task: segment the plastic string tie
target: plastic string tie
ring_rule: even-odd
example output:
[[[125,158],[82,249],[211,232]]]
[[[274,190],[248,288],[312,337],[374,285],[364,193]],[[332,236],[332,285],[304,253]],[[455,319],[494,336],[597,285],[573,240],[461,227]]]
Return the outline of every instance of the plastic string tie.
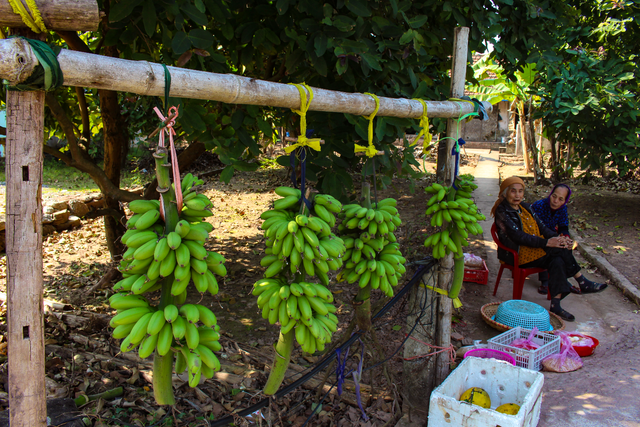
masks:
[[[285,152],[290,155],[290,163],[293,169],[291,177],[295,188],[297,188],[297,182],[295,172],[296,156],[300,155],[301,171],[301,198],[311,212],[312,205],[305,195],[306,167],[307,151],[307,147],[317,151],[321,150],[320,138],[308,138],[307,133],[306,113],[313,99],[313,89],[304,83],[300,84],[290,83],[298,89],[300,96],[300,110],[291,109],[300,116],[300,134],[297,139],[297,143],[284,147]],[[307,101],[307,91],[310,94]]]
[[[300,94],[300,110],[293,109],[291,110],[300,116],[300,134],[297,139],[297,143],[283,148],[288,155],[298,148],[302,149],[306,147],[309,147],[317,151],[321,151],[320,138],[307,138],[307,131],[306,114],[314,96],[311,88],[304,83],[300,84],[289,83],[296,87]],[[307,90],[309,93],[309,98],[307,102]]]
[[[341,353],[342,349],[340,347],[336,349],[336,357],[337,361],[336,368],[337,390],[339,397],[342,392],[342,386],[345,380],[345,374],[346,364],[348,357],[350,347],[347,347],[343,359],[341,359]]]
[[[25,91],[42,90],[47,91],[51,91],[61,86],[64,81],[63,74],[56,56],[60,52],[60,48],[56,47],[56,52],[46,43],[38,40],[29,39],[21,36],[17,38],[27,41],[38,61],[38,65],[34,69],[31,75],[23,82],[14,86],[8,86],[8,90]],[[9,84],[5,79],[4,83]]]
[[[171,155],[173,180],[174,183],[178,213],[182,210],[183,199],[180,182],[180,175],[175,147],[173,137],[176,133],[173,127],[178,116],[179,112],[177,106],[173,106],[169,108],[167,117],[164,116],[158,107],[154,107],[154,110],[161,121],[159,140],[159,147],[165,147],[165,132],[169,135],[169,139]],[[163,205],[162,200],[161,201],[161,205]]]
[[[29,10],[26,9],[21,0],[8,0],[14,13],[20,15],[23,21],[33,32],[37,33],[46,32],[47,30],[35,0],[25,0]]]
[[[402,359],[406,361],[409,361],[426,357],[430,357],[439,353],[448,352],[451,363],[455,363],[455,349],[452,344],[448,347],[444,347],[436,346],[418,339],[412,336],[405,334],[405,338],[409,338],[426,346],[433,349],[437,349],[439,351],[435,351],[420,355],[418,355]]]
[[[164,71],[164,79],[165,83],[164,98],[164,107],[165,115],[168,115],[169,105],[169,96],[171,84],[171,75],[166,65],[164,63],[162,64]]]
[[[453,148],[452,149],[452,155],[455,156],[454,182],[452,185],[453,185],[456,190],[458,189],[455,185],[455,178],[457,178],[459,174],[459,170],[460,150],[460,146],[464,145],[466,142],[463,138],[458,138]]]
[[[358,405],[362,413],[362,416],[365,421],[369,420],[363,408],[361,399],[360,386],[359,382],[360,382],[362,374],[363,363],[364,355],[364,351],[365,349],[364,344],[360,338],[358,340],[360,341],[362,350],[361,351],[361,355],[357,370],[352,373],[354,380],[356,390],[356,397]]]
[[[368,116],[363,116],[369,121],[368,130],[368,146],[366,147],[356,144],[355,143],[354,153],[364,152],[367,156],[371,158],[377,155],[377,150],[373,142],[373,121],[378,111],[380,106],[380,102],[378,97],[374,94],[370,93],[365,93],[373,98],[375,102],[375,108],[372,114]]]
[[[372,163],[373,175],[373,182],[374,196],[374,200],[377,206],[378,201],[377,192],[377,186],[376,169],[375,158],[371,158]]]
[[[415,146],[420,138],[424,136],[423,145],[423,154],[427,153],[430,146],[431,146],[432,136],[429,131],[430,124],[429,123],[428,112],[428,108],[426,103],[423,99],[413,98],[420,102],[423,108],[423,112],[420,120],[419,125],[421,129],[414,140],[410,147]]]

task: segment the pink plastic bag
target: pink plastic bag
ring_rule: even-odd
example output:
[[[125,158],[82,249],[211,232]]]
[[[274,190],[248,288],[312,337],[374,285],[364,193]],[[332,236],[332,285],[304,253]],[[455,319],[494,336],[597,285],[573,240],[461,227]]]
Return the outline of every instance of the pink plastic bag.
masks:
[[[561,346],[560,353],[549,356],[542,360],[542,364],[545,370],[555,372],[570,372],[579,369],[584,365],[580,357],[574,349],[568,332],[558,331],[554,333],[559,336],[561,340]]]
[[[535,326],[527,338],[520,338],[516,339],[508,345],[515,347],[527,350],[534,350],[540,347],[540,345],[532,340],[538,332],[538,328]]]

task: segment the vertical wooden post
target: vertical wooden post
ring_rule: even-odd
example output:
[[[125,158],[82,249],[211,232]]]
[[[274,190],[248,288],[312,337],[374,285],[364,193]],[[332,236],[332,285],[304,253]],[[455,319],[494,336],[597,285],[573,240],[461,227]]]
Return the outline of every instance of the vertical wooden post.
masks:
[[[451,97],[459,98],[464,95],[464,89],[466,73],[469,27],[459,27],[455,29],[454,36],[451,90]],[[439,347],[450,347],[452,302],[446,295],[438,295],[438,308],[436,342]],[[455,157],[451,155],[457,133],[458,119],[447,119],[447,135],[446,144],[447,148],[444,172],[444,186],[451,186],[454,178],[455,168]],[[438,287],[447,290],[451,287],[454,260],[452,252],[440,260],[438,275]],[[438,386],[448,375],[450,371],[450,357],[448,352],[444,352],[437,355],[435,381]],[[444,223],[443,228],[449,224]]]
[[[7,143],[6,169],[7,181],[6,206],[7,219],[6,236],[8,315],[8,340],[10,424],[15,427],[38,427],[47,425],[45,385],[42,254],[42,208],[41,193],[43,160],[44,110],[44,91],[7,91]]]

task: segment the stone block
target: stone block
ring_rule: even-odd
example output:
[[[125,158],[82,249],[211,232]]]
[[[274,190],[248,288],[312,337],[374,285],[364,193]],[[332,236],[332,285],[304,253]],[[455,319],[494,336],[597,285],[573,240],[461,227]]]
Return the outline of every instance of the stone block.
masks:
[[[53,215],[54,219],[53,224],[57,227],[61,224],[66,223],[71,215],[69,211],[65,209],[66,210],[61,210],[54,213]]]
[[[90,210],[88,206],[84,203],[78,200],[71,200],[69,203],[69,209],[72,214],[78,217],[84,217]]]

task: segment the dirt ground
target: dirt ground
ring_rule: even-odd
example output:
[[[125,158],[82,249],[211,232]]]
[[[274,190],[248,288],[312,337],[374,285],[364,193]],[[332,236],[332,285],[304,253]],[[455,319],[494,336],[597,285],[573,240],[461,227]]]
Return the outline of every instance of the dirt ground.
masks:
[[[117,420],[135,425],[148,425],[162,419],[162,425],[204,425],[204,419],[217,419],[257,402],[266,378],[264,371],[273,354],[271,347],[278,335],[278,329],[262,319],[250,290],[264,270],[259,263],[264,251],[259,216],[277,198],[272,189],[290,183],[286,170],[278,167],[236,174],[228,186],[213,177],[201,189],[214,202],[213,215],[209,220],[215,228],[206,246],[225,255],[229,274],[221,283],[219,295],[202,299],[196,294],[190,294],[189,299],[213,307],[223,331],[223,368],[228,375],[207,381],[193,391],[177,378],[174,389],[180,401],[172,413],[156,406],[150,387],[150,365],[133,357],[127,359],[118,354],[119,343],[111,338],[106,323],[111,313],[107,299],[111,292],[109,287],[87,296],[83,291],[96,282],[112,264],[105,244],[102,220],[85,221],[82,228],[46,237],[43,245],[45,298],[66,304],[63,309],[51,309],[46,316],[47,376],[50,395],[72,397],[82,393],[96,393],[121,385],[125,387],[124,399],[91,403],[82,409],[96,417],[96,425],[117,425]],[[638,286],[640,237],[637,213],[640,203],[637,186],[625,192],[604,180],[595,185],[577,185],[570,206],[572,225],[595,247],[600,247],[611,263]],[[365,342],[365,367],[391,356],[385,367],[368,370],[363,377],[363,403],[370,422],[359,421],[360,411],[355,402],[329,394],[309,425],[346,425],[382,426],[399,416],[402,385],[402,359],[393,352],[402,344],[406,310],[402,303],[381,320],[376,331],[378,346],[370,340]],[[417,183],[415,192],[411,193],[405,180],[395,179],[390,187],[379,191],[379,198],[396,197],[403,224],[396,233],[403,252],[411,263],[429,254],[421,244],[432,231],[424,215],[427,198],[423,190],[433,179],[427,178]],[[469,336],[479,336],[488,333],[486,324],[478,323],[477,310],[489,297],[492,287],[466,283],[461,297],[466,306],[454,319],[454,328]],[[310,387],[295,392],[269,409],[294,425],[302,425],[312,413],[313,398],[319,392]],[[356,292],[352,285],[338,284],[333,288],[341,324],[337,336],[346,330],[353,317],[352,299]],[[298,348],[292,358],[294,370],[303,371],[319,358],[302,354]],[[50,192],[44,189],[44,201],[76,197],[73,193]],[[7,259],[3,256],[0,260],[0,289],[4,291]],[[476,158],[468,156],[460,172],[473,174]],[[485,257],[484,247],[475,240],[468,251]],[[519,165],[510,165],[507,158],[502,170],[507,173],[517,172]],[[532,196],[544,196],[545,187],[532,188]],[[360,354],[349,360],[349,366],[356,367]],[[6,394],[0,395],[0,405],[7,406]],[[426,162],[427,172],[433,172],[434,162]],[[4,192],[2,188],[0,199],[4,205]],[[406,278],[415,270],[409,267]],[[0,348],[6,348],[6,338]],[[375,294],[374,303],[381,297]]]

